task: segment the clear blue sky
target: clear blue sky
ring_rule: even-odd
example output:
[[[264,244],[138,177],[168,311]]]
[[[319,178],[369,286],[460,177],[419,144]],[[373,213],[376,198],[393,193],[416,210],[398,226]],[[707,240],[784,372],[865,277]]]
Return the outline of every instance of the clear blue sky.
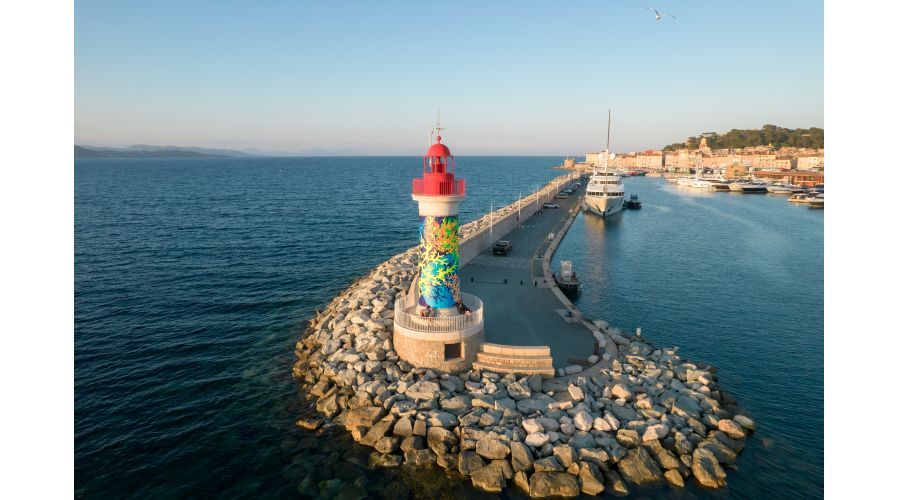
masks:
[[[422,154],[440,105],[446,140],[456,154],[579,154],[605,146],[607,107],[613,112],[612,150],[625,151],[659,147],[701,132],[760,127],[767,123],[790,127],[823,126],[823,6],[821,1],[455,1],[436,2],[162,1],[78,1],[75,5],[75,142],[96,145],[165,144],[289,151],[348,148],[363,154]],[[656,22],[645,5],[676,15]]]

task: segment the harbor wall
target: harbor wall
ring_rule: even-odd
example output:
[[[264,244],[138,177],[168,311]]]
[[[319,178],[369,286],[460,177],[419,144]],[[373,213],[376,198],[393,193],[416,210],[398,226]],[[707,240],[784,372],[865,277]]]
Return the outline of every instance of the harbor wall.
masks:
[[[494,212],[493,229],[490,223],[490,214],[480,219],[481,225],[475,231],[464,236],[460,244],[460,266],[465,265],[506,235],[537,212],[545,202],[552,201],[554,196],[559,193],[574,176],[574,174],[561,176],[554,179],[537,192],[523,198]]]

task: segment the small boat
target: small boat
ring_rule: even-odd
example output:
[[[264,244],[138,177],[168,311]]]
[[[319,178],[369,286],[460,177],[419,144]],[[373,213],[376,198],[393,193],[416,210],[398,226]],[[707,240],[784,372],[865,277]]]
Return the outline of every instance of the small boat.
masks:
[[[818,195],[808,198],[808,202],[809,208],[824,208],[824,194],[818,194]]]
[[[782,184],[773,184],[768,186],[767,191],[772,194],[795,194],[795,189],[788,185]]]
[[[809,203],[809,198],[811,197],[808,193],[802,192],[804,193],[796,193],[792,195],[788,198],[788,202],[794,203],[798,203],[802,204]]]
[[[631,194],[629,200],[624,201],[624,207],[627,209],[640,209],[642,205],[641,201],[639,201],[637,194]]]
[[[557,285],[566,295],[573,296],[578,295],[581,290],[581,283],[573,269],[571,261],[564,260],[560,262],[560,272],[553,275]]]
[[[762,183],[742,182],[736,182],[729,184],[729,190],[736,192],[740,192],[746,194],[767,193],[767,185]]]
[[[723,181],[714,181],[710,182],[709,189],[711,191],[715,191],[719,192],[730,191],[730,187],[728,183]]]

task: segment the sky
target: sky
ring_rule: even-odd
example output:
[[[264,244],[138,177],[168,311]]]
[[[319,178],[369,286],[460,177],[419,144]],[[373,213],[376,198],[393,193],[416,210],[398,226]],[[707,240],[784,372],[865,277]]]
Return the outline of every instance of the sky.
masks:
[[[634,151],[661,147],[704,132],[777,125],[791,128],[824,126],[823,8],[822,1],[652,1],[648,0],[388,2],[362,1],[114,1],[80,0],[75,3],[75,144],[121,146],[136,144],[195,146],[301,154],[313,151],[382,155],[422,155],[440,109],[444,140],[456,155],[580,155],[605,148],[608,108],[612,111],[611,150]],[[675,15],[656,22],[647,6]]]

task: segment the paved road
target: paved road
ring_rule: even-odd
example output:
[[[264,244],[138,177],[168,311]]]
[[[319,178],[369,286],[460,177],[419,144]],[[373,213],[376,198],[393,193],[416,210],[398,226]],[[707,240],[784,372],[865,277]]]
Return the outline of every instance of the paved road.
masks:
[[[514,345],[548,345],[556,368],[570,365],[569,358],[586,359],[592,352],[594,340],[590,332],[579,322],[566,319],[563,315],[564,309],[560,301],[544,283],[541,265],[541,257],[548,247],[547,234],[559,232],[571,210],[578,210],[580,197],[584,190],[583,186],[574,197],[554,201],[560,205],[560,209],[543,209],[543,215],[534,215],[504,237],[514,244],[509,256],[492,256],[490,248],[461,268],[462,290],[480,297],[484,302],[486,342]]]

